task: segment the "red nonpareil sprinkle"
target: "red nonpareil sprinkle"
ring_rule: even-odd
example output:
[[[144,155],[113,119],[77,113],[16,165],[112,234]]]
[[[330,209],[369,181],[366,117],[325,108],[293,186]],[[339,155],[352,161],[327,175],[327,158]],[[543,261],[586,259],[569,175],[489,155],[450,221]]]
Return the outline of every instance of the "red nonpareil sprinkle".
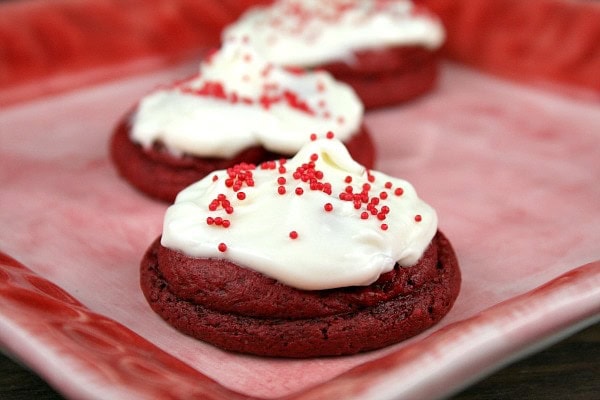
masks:
[[[403,189],[401,188],[397,188],[394,190],[394,194],[397,196],[401,196],[403,193]]]
[[[392,183],[388,181],[389,182],[386,182],[384,186],[386,187],[384,188],[391,189],[392,187]]]
[[[240,191],[240,192],[237,193],[237,198],[240,200],[244,200],[246,198],[246,194],[245,193]]]
[[[351,201],[353,198],[354,197],[350,194],[345,192],[341,192],[339,195],[339,199],[343,201]]]
[[[310,156],[311,161],[317,161],[319,157],[318,154],[314,153]]]
[[[282,195],[286,193],[286,190],[284,186],[279,186],[278,189],[278,194]]]
[[[266,170],[272,170],[276,168],[276,164],[275,161],[265,161],[260,165],[261,169]]]
[[[214,223],[214,219],[211,217],[207,217],[206,221],[207,225],[212,225]]]
[[[287,171],[286,168],[286,166],[285,168],[282,164],[280,167],[279,165],[278,172],[282,174],[286,172]]]
[[[299,67],[288,66],[284,68],[286,71],[295,75],[304,75],[306,71],[303,68]]]
[[[212,179],[213,181],[213,182],[218,180],[218,175],[213,175]]]
[[[343,180],[347,183],[351,183],[352,181],[352,177],[350,176],[346,176],[345,180]]]
[[[368,183],[364,183],[362,187],[364,191],[368,192],[371,188],[371,185]]]
[[[333,205],[330,203],[326,203],[324,206],[324,210],[328,212],[331,212],[333,209]]]
[[[301,187],[297,187],[295,190],[296,195],[302,195],[303,193],[303,189]]]
[[[264,77],[267,77],[273,69],[274,68],[273,64],[269,64],[271,63],[267,64],[265,68],[261,71],[261,75]]]
[[[234,212],[234,208],[230,206],[226,207],[225,206],[225,210],[227,214],[232,214]]]
[[[221,82],[210,81],[206,81],[201,88],[196,91],[196,94],[204,96],[209,96],[218,98],[223,99],[228,99],[223,85]]]
[[[380,220],[385,220],[386,218],[386,214],[382,212],[381,212],[377,214],[377,218]]]
[[[422,216],[420,214],[416,214],[418,215],[415,215],[414,220],[417,222],[421,222],[422,220]]]
[[[384,200],[388,198],[388,193],[384,191],[382,191],[379,196],[382,200]]]
[[[216,211],[219,205],[218,203],[213,201],[213,202],[210,203],[208,207],[210,211]]]
[[[224,228],[228,228],[231,224],[230,220],[224,219],[223,218],[222,225]]]
[[[217,226],[222,224],[223,220],[223,218],[221,217],[217,217],[215,218],[214,219],[214,224],[217,225]]]
[[[286,182],[286,178],[282,176],[278,178],[277,181],[279,185],[284,185]]]
[[[334,137],[334,133],[332,131],[328,131],[326,134],[326,138],[329,139],[333,139]]]
[[[385,231],[386,230],[388,229],[388,225],[386,224],[381,224],[380,228]]]
[[[290,107],[314,116],[314,110],[312,110],[308,104],[300,98],[298,94],[289,90],[285,90],[282,94],[284,99]]]
[[[313,132],[310,136],[310,140],[312,141],[316,141],[317,139],[317,135],[314,133]]]
[[[224,243],[220,243],[218,246],[218,250],[221,252],[225,252],[227,249],[227,245]]]
[[[360,217],[362,218],[360,219],[368,219],[369,215],[370,214],[366,212],[362,212]]]
[[[390,210],[389,207],[384,205],[384,206],[381,207],[381,212],[384,214],[388,214]]]
[[[299,235],[298,234],[296,231],[292,231],[289,233],[289,237],[292,239],[297,239]]]

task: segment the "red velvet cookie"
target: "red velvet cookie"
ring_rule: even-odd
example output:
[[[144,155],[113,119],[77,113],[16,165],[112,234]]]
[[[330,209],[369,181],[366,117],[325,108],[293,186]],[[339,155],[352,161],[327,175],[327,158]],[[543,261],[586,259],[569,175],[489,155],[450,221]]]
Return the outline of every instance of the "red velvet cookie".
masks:
[[[437,17],[423,7],[408,0],[364,1],[331,0],[327,2],[278,0],[267,6],[258,6],[250,9],[233,24],[225,28],[223,35],[224,41],[242,37],[259,48],[265,58],[275,64],[312,70],[319,69],[328,71],[338,80],[350,85],[356,92],[367,109],[398,104],[415,98],[431,90],[435,85],[437,76],[438,52],[444,40],[444,29]]]
[[[328,71],[337,79],[350,85],[355,91],[367,109],[388,106],[405,102],[416,98],[428,92],[434,88],[438,78],[438,52],[417,46],[400,46],[381,49],[356,51],[353,56],[354,61],[351,65],[343,62],[327,63],[318,68]]]
[[[461,278],[457,260],[451,245],[444,235],[438,232],[417,264],[410,267],[396,267],[369,286],[309,291],[291,288],[261,274],[224,260],[191,258],[163,247],[157,239],[148,250],[141,263],[141,287],[151,307],[170,324],[182,332],[227,350],[258,355],[296,358],[352,354],[377,349],[403,340],[421,332],[438,322],[451,308],[459,292]]]
[[[231,158],[206,158],[187,155],[180,157],[172,155],[158,144],[149,149],[145,149],[140,145],[131,141],[129,135],[129,117],[127,115],[119,124],[113,134],[110,144],[110,155],[120,175],[140,191],[154,198],[169,202],[173,201],[180,190],[201,179],[214,170],[224,169],[243,162],[257,165],[265,161],[281,159],[289,156],[271,152],[261,147],[256,146],[245,149]],[[375,160],[375,148],[367,128],[362,124],[358,133],[354,135],[345,143],[349,151],[356,161],[368,168],[372,168]]]

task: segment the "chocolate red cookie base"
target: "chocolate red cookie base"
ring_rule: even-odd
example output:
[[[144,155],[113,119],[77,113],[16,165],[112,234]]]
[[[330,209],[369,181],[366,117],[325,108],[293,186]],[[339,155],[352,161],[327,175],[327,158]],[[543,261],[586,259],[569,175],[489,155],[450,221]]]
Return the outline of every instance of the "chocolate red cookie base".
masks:
[[[330,72],[336,79],[346,83],[353,88],[363,103],[366,109],[371,109],[400,104],[414,99],[431,91],[436,86],[438,71],[438,61],[439,55],[437,51],[432,51],[420,46],[400,46],[380,49],[359,51],[354,54],[352,63],[338,62],[321,65],[319,68]]]
[[[146,149],[130,140],[129,135],[129,116],[126,116],[117,127],[111,139],[110,148],[111,157],[120,175],[140,191],[154,198],[169,202],[173,202],[176,196],[181,190],[216,170],[225,169],[242,162],[249,163],[257,165],[265,161],[291,157],[275,153],[258,146],[245,149],[230,159],[214,158],[204,158],[191,156],[175,157],[163,148],[157,145],[150,149]],[[375,149],[369,133],[363,124],[358,132],[345,143],[350,153],[355,160],[368,168],[373,168],[375,159]]]
[[[448,240],[439,231],[430,246],[436,246],[435,275],[407,295],[402,294],[369,307],[365,307],[355,311],[317,317],[296,319],[255,317],[213,310],[206,305],[198,304],[178,297],[170,291],[169,284],[161,274],[158,265],[158,252],[161,246],[157,238],[145,255],[141,264],[141,288],[153,310],[174,327],[184,333],[227,350],[265,356],[304,358],[309,357],[346,355],[381,348],[414,336],[435,324],[450,310],[459,292],[461,277],[455,254]],[[336,290],[342,292],[353,288],[341,288]],[[216,260],[204,259],[209,262]]]

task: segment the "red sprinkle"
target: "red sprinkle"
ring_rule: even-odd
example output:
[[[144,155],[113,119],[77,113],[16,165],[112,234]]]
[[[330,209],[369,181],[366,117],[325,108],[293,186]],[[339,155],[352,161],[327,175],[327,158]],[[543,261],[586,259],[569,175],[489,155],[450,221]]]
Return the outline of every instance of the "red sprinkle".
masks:
[[[279,177],[277,181],[279,185],[284,185],[286,182],[286,178],[284,177]]]
[[[284,186],[279,186],[278,188],[278,192],[281,196],[282,195],[286,193],[286,190]]]
[[[208,225],[212,225],[214,223],[214,219],[211,217],[207,217],[206,222]]]
[[[361,215],[361,219],[368,219],[369,215],[367,212],[362,212]]]
[[[403,189],[401,188],[396,188],[394,192],[395,195],[397,196],[401,196],[403,193]]]
[[[317,139],[317,135],[314,133],[313,132],[310,136],[310,140],[312,141],[316,141]]]
[[[333,139],[334,137],[334,133],[332,131],[328,131],[326,134],[326,138],[329,139]]]
[[[325,211],[330,212],[333,210],[333,205],[330,203],[326,203],[324,206]]]
[[[422,221],[422,216],[418,214],[416,215],[415,215],[414,219],[417,223],[418,222]]]
[[[238,192],[237,194],[237,198],[240,200],[244,200],[246,198],[246,194],[243,192]]]
[[[213,182],[218,180],[218,176],[216,175],[214,175],[212,179],[213,181]]]
[[[220,243],[218,246],[218,250],[221,252],[225,252],[227,249],[227,245],[224,243]]]
[[[292,239],[297,239],[298,237],[298,233],[296,231],[292,231],[289,233],[289,237]]]
[[[380,226],[383,231],[384,229],[384,231],[388,229],[388,225],[386,224],[381,224],[381,226]]]
[[[388,193],[383,191],[382,191],[379,196],[382,200],[384,200],[388,198]]]
[[[224,228],[228,228],[231,224],[230,220],[224,219],[223,218],[222,225]]]
[[[385,188],[390,189],[392,188],[392,183],[388,181],[388,182],[385,183]]]
[[[295,193],[298,195],[302,195],[303,193],[303,189],[301,187],[297,187],[295,190]]]

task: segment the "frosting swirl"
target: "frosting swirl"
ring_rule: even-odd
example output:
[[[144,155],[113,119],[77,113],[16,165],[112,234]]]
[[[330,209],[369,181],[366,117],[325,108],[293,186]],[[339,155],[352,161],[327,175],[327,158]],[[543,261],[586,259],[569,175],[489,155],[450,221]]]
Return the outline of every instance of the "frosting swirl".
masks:
[[[273,152],[289,155],[295,154],[302,145],[308,141],[310,132],[324,133],[334,129],[341,140],[346,140],[359,130],[363,115],[363,105],[349,86],[334,80],[327,72],[305,72],[288,70],[265,61],[244,41],[231,41],[202,63],[198,75],[168,88],[157,90],[141,100],[131,119],[131,139],[147,148],[159,140],[173,155],[188,154],[196,156],[229,158],[248,147],[260,145]]]
[[[403,266],[410,266],[417,262],[437,231],[437,216],[434,210],[419,198],[411,184],[375,171],[369,171],[353,160],[342,143],[334,138],[309,141],[292,159],[267,162],[259,166],[241,164],[227,170],[217,171],[180,192],[174,204],[169,207],[165,215],[161,244],[192,257],[225,258],[245,267],[253,269],[293,287],[312,290],[371,284],[382,274],[391,270],[396,262]]]
[[[413,5],[409,0],[280,0],[269,6],[258,6],[249,10],[237,21],[224,30],[223,36],[225,40],[233,38],[249,38],[259,53],[268,60],[276,64],[309,67],[333,61],[345,60],[351,64],[353,51],[371,48],[379,48],[398,45],[419,45],[432,49],[440,47],[445,37],[444,29],[438,18]]]

